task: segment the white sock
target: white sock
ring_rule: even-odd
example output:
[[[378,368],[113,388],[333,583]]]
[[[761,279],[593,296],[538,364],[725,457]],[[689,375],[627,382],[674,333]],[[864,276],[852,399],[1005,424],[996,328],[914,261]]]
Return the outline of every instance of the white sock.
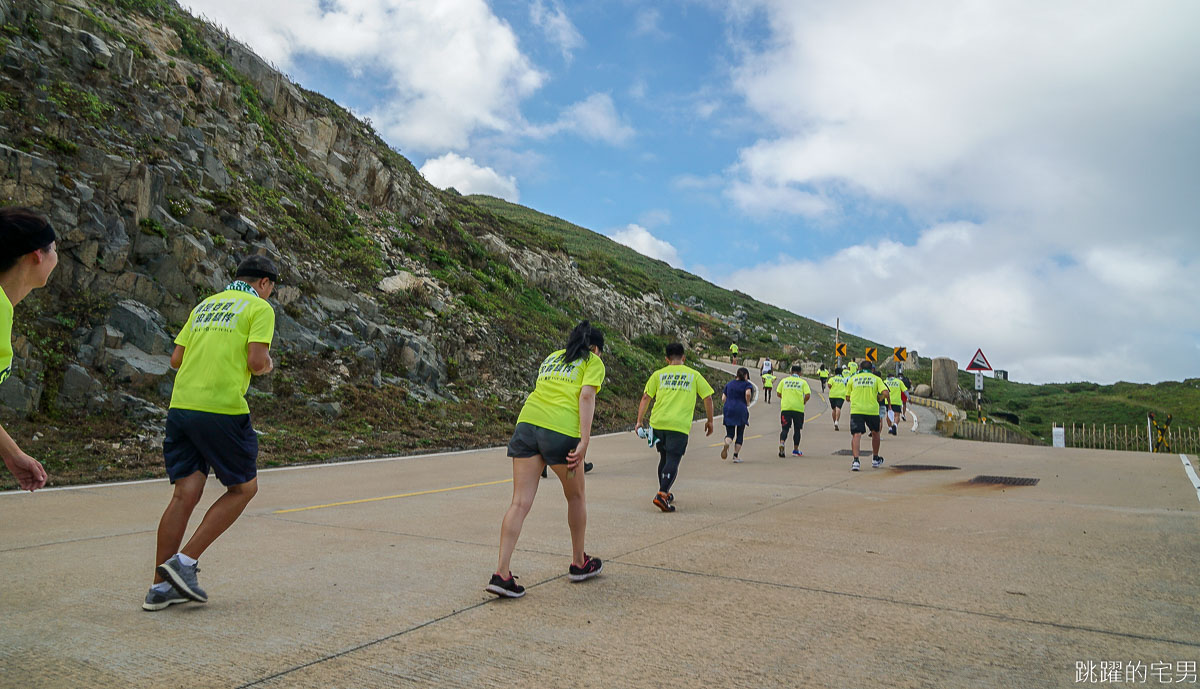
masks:
[[[182,553],[177,553],[177,557],[182,564],[189,567],[196,565],[197,562],[198,561]]]
[[[160,593],[167,593],[172,587],[169,582],[164,581],[152,585],[151,588],[153,590]]]

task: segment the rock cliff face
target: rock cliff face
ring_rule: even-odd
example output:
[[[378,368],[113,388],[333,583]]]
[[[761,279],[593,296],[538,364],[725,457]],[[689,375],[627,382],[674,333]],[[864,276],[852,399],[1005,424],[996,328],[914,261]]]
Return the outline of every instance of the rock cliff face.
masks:
[[[494,218],[453,194],[435,189],[368,127],[331,102],[292,83],[248,49],[164,0],[0,0],[0,200],[39,208],[49,216],[60,236],[60,264],[49,285],[19,307],[14,376],[0,390],[7,413],[78,409],[116,411],[134,419],[160,417],[173,378],[168,365],[173,337],[196,302],[226,285],[238,260],[251,253],[272,255],[283,266],[282,285],[272,300],[277,314],[277,345],[284,364],[274,377],[255,382],[267,394],[289,395],[308,405],[328,405],[339,385],[398,386],[417,399],[523,395],[530,367],[576,317],[590,317],[629,340],[645,334],[687,336],[660,293],[628,298],[601,280],[583,276],[566,255],[510,241]],[[458,369],[469,366],[477,377],[468,388],[457,387]]]

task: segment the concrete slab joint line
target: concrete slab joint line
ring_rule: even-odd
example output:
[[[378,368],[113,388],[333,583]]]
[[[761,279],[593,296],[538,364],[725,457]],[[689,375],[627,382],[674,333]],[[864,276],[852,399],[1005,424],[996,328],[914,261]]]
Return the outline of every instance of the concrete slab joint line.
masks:
[[[1188,476],[1197,493],[1197,499],[1200,500],[1200,477],[1186,455],[1184,454],[1180,454],[1181,461]]]

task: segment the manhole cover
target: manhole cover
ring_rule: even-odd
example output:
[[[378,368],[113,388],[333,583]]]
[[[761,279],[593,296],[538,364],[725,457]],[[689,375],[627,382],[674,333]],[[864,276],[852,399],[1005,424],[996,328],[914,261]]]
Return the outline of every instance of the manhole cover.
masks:
[[[955,466],[922,464],[896,464],[891,468],[902,471],[930,471],[953,470],[960,470],[960,468]]]
[[[849,449],[841,449],[833,453],[834,455],[841,456],[853,456],[853,451]]]
[[[970,483],[981,484],[1016,486],[1028,486],[1037,485],[1041,479],[1036,478],[997,476],[980,475],[970,480]]]

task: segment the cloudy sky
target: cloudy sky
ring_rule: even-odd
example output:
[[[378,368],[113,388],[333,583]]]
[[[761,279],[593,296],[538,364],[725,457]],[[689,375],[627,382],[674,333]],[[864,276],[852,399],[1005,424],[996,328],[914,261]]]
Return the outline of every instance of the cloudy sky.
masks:
[[[923,0],[914,3],[782,0],[561,1],[557,0],[191,0],[192,10],[221,23],[304,86],[325,93],[370,121],[436,185],[507,198],[587,227],[730,288],[876,340],[966,362],[977,347],[1016,380],[1040,382],[1078,380],[1151,382],[1200,376],[1200,45],[1200,4],[1189,0],[1128,2]]]

